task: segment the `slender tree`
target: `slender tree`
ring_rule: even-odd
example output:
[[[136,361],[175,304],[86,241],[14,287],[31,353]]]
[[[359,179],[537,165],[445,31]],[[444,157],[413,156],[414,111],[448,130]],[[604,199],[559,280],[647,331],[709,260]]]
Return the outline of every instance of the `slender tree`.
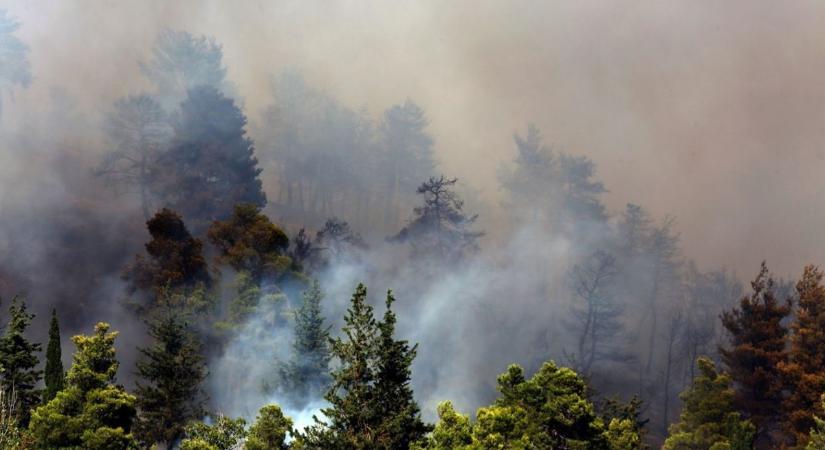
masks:
[[[41,391],[36,387],[42,376],[43,371],[35,369],[40,362],[36,354],[42,350],[41,344],[29,341],[25,336],[26,331],[35,315],[28,312],[25,301],[19,297],[15,297],[12,301],[9,310],[9,320],[4,333],[0,340],[0,387],[6,394],[16,396],[19,422],[22,427],[28,426],[31,410],[40,403]]]
[[[107,118],[105,129],[111,148],[105,155],[95,173],[116,189],[138,194],[145,220],[149,220],[154,201],[153,194],[154,189],[156,165],[171,136],[171,125],[161,105],[149,95],[143,94],[119,99],[114,104],[113,110]]]
[[[779,367],[787,361],[786,342],[788,331],[783,322],[791,310],[790,300],[781,301],[775,297],[774,282],[770,276],[766,265],[763,261],[759,274],[751,283],[752,293],[743,297],[736,308],[721,314],[722,322],[730,337],[730,347],[720,348],[722,360],[733,381],[736,391],[735,404],[758,429],[757,448],[769,448],[780,444],[777,432],[782,406],[783,378]]]
[[[61,342],[59,324],[55,308],[53,309],[50,323],[49,334],[49,341],[47,347],[45,373],[44,379],[46,388],[43,395],[43,401],[46,403],[55,397],[65,386],[65,374],[62,362]]]
[[[329,374],[329,364],[331,357],[329,343],[329,329],[326,325],[321,309],[321,302],[323,298],[323,293],[318,282],[314,281],[303,294],[301,304],[295,313],[295,337],[293,343],[293,355],[282,376],[287,385],[287,393],[298,402],[303,403],[311,399],[317,398],[328,389],[331,380]]]
[[[568,275],[574,302],[571,308],[572,320],[568,327],[577,335],[576,353],[570,356],[575,369],[584,376],[589,376],[595,363],[612,362],[626,363],[634,359],[622,345],[623,326],[621,321],[622,307],[615,296],[614,283],[619,272],[614,257],[606,252],[597,250],[581,264],[575,265]]]
[[[141,357],[137,364],[137,368],[141,381],[137,382],[136,398],[139,411],[135,428],[137,437],[147,445],[163,443],[169,448],[174,448],[182,437],[185,425],[190,421],[200,419],[204,414],[205,395],[201,386],[207,375],[206,368],[199,346],[187,324],[171,310],[149,323],[149,334],[153,340],[153,345],[140,349]]]

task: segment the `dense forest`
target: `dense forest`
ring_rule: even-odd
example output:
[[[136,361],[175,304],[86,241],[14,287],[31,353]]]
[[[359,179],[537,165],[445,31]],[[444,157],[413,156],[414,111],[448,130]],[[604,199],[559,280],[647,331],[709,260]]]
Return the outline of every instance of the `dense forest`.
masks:
[[[349,106],[293,68],[275,68],[264,111],[249,111],[231,79],[222,45],[213,37],[176,29],[164,29],[135,63],[142,77],[131,92],[100,108],[100,119],[87,117],[69,92],[53,87],[41,110],[15,116],[16,96],[37,81],[17,19],[0,8],[0,107],[0,122],[15,121],[0,132],[0,449],[343,449],[430,450],[533,449],[825,449],[825,272],[812,261],[793,279],[779,277],[758,259],[744,279],[730,269],[704,267],[687,256],[675,217],[654,215],[645,206],[623,198],[621,210],[607,207],[607,188],[590,157],[557,148],[536,124],[526,124],[512,135],[509,160],[497,170],[495,200],[447,172],[425,108],[408,97],[379,111]]]

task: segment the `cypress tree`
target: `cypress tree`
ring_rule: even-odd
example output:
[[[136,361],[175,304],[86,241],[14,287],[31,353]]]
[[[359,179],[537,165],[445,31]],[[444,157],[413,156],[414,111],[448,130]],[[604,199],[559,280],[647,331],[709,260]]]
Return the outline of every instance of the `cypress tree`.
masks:
[[[788,332],[783,321],[791,312],[790,299],[781,302],[776,298],[773,281],[763,261],[759,274],[751,284],[753,292],[740,300],[739,307],[723,313],[721,319],[730,336],[730,348],[720,348],[721,357],[733,381],[736,392],[734,400],[736,405],[757,428],[757,448],[773,448],[781,438],[778,428],[782,403],[783,378],[779,367],[787,361],[786,339]]]
[[[42,350],[41,344],[31,342],[23,335],[36,315],[28,313],[25,301],[16,296],[12,301],[9,310],[10,318],[4,334],[0,339],[0,384],[0,388],[9,395],[13,394],[17,398],[20,425],[24,427],[28,425],[31,410],[40,402],[40,391],[34,388],[42,377],[42,371],[34,369],[40,363],[36,354]]]
[[[59,324],[55,309],[53,309],[50,323],[49,334],[49,340],[46,353],[45,382],[46,388],[44,392],[43,401],[47,402],[54,398],[58,392],[64,388],[65,382],[65,375],[62,363],[61,341],[60,336]]]
[[[139,349],[143,357],[137,362],[138,374],[145,382],[138,381],[136,393],[138,407],[140,411],[136,425],[136,433],[140,440],[148,445],[160,442],[166,443],[168,448],[174,447],[182,437],[185,425],[192,420],[201,418],[204,413],[204,396],[200,386],[206,376],[206,368],[197,343],[185,323],[174,314],[168,311],[165,315],[150,323],[149,333],[155,342],[150,347]]]

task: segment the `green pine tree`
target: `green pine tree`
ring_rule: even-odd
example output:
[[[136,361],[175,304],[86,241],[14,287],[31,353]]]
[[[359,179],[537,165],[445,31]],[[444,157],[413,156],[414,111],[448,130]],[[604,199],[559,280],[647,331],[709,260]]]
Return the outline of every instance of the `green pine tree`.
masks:
[[[433,428],[421,421],[420,410],[413,396],[413,391],[410,385],[411,365],[417,354],[417,344],[411,347],[406,340],[395,340],[396,317],[391,307],[395,300],[390,290],[386,299],[386,311],[382,321],[378,323],[379,337],[377,348],[378,363],[376,373],[375,391],[379,414],[383,419],[379,433],[382,437],[382,445],[389,449],[405,449],[421,439]]]
[[[131,433],[132,423],[135,416],[135,397],[126,392],[123,387],[114,383],[118,367],[114,345],[117,332],[109,332],[110,325],[103,323],[97,323],[94,334],[89,336],[79,335],[72,338],[78,350],[74,355],[73,363],[67,374],[66,387],[53,399],[33,412],[29,429],[37,443],[37,448],[60,449],[111,450],[137,449],[137,443]]]
[[[755,427],[747,420],[743,420],[734,405],[735,392],[731,386],[731,377],[724,373],[718,373],[712,361],[702,356],[697,361],[699,372],[692,385],[681,397],[684,404],[679,422],[671,426],[670,435],[664,443],[663,450],[719,449],[742,450],[751,449],[755,438]]]
[[[204,414],[204,404],[205,400],[201,387],[207,373],[203,358],[200,353],[200,347],[186,324],[174,313],[168,311],[149,325],[149,333],[154,342],[150,347],[140,349],[142,356],[137,364],[138,374],[145,382],[137,381],[137,405],[140,411],[136,425],[136,434],[142,442],[148,445],[160,442],[164,443],[170,448],[174,447],[183,436],[185,424],[194,419],[200,419]]]
[[[49,331],[49,340],[46,353],[45,380],[46,388],[42,400],[46,403],[55,397],[65,386],[65,374],[62,362],[62,357],[60,333],[59,324],[55,309],[53,308]]]
[[[192,422],[187,426],[185,431],[186,437],[181,443],[180,450],[230,450],[238,448],[238,444],[244,440],[247,436],[246,421],[242,418],[233,419],[226,416],[218,416],[212,425],[201,422]]]
[[[366,303],[367,289],[360,283],[352,297],[351,304],[344,319],[343,336],[331,340],[332,354],[340,362],[332,373],[332,385],[324,398],[332,405],[322,410],[326,419],[307,429],[298,439],[303,448],[315,449],[366,450],[407,450],[413,441],[423,438],[429,427],[422,423],[409,385],[410,365],[415,356],[415,347],[410,348],[406,342],[394,340],[395,316],[389,309],[383,322],[376,321],[372,307]],[[392,296],[388,294],[387,307],[393,303]]]
[[[34,369],[40,363],[36,353],[40,352],[42,348],[41,344],[30,342],[24,335],[35,315],[28,313],[25,301],[16,296],[12,301],[9,310],[9,321],[4,334],[0,339],[0,389],[16,398],[19,424],[23,427],[28,425],[31,411],[40,401],[41,392],[35,388],[42,376],[42,371]]]
[[[287,450],[291,447],[286,443],[287,434],[293,434],[292,427],[293,423],[291,419],[283,415],[281,408],[277,405],[272,404],[261,408],[254,424],[250,427],[244,449],[247,450]]]
[[[330,355],[329,340],[329,329],[325,324],[321,309],[321,302],[323,298],[323,293],[318,282],[314,281],[303,294],[301,304],[295,313],[295,339],[293,343],[293,356],[282,375],[286,383],[289,393],[298,402],[316,398],[328,388],[330,383],[329,368]]]

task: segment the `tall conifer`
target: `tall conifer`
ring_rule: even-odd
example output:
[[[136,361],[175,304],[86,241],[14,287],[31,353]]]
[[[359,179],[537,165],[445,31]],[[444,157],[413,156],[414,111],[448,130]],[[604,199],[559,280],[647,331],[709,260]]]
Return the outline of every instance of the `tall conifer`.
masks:
[[[53,309],[50,323],[49,334],[49,339],[46,356],[45,377],[45,382],[46,388],[44,392],[43,401],[47,402],[54,398],[58,392],[64,388],[65,384],[65,374],[62,363],[61,341],[58,318],[55,309]]]

